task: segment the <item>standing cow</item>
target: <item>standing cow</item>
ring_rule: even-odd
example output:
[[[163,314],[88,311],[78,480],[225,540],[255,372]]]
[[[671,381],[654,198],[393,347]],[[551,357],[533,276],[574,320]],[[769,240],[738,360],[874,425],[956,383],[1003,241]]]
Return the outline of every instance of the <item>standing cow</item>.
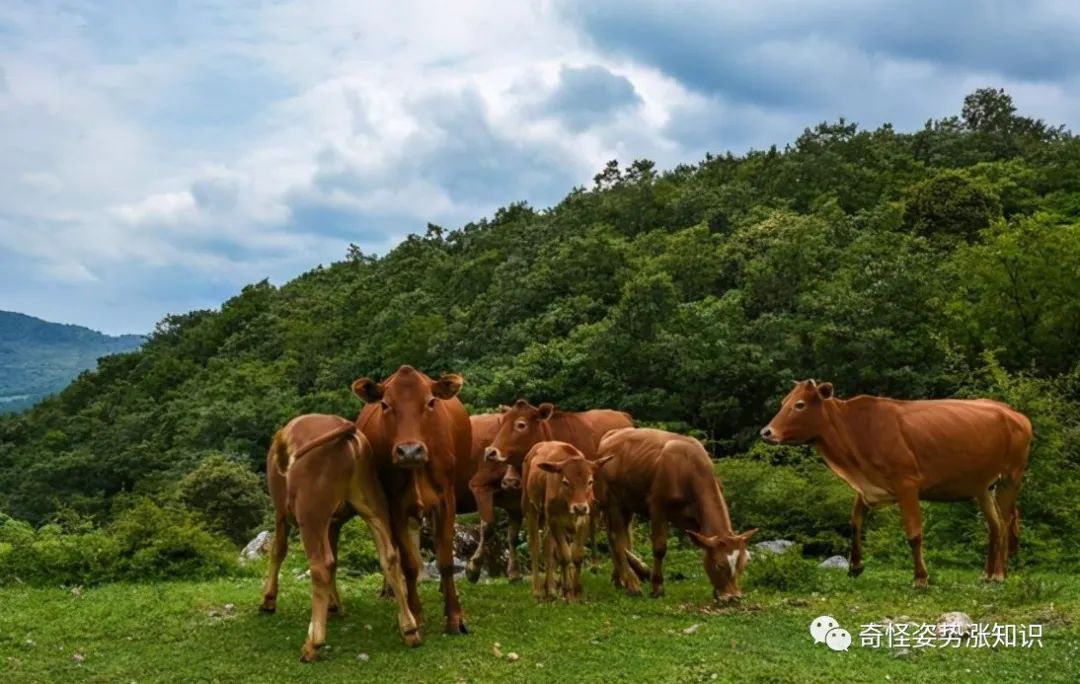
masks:
[[[273,613],[276,609],[280,568],[287,551],[290,519],[298,525],[309,564],[312,590],[312,614],[307,638],[302,647],[301,659],[310,663],[325,642],[327,612],[340,610],[340,601],[336,585],[337,535],[344,521],[358,514],[367,522],[377,547],[384,576],[399,596],[399,625],[404,641],[412,647],[420,643],[419,626],[405,599],[405,587],[399,555],[394,546],[389,524],[390,518],[386,497],[378,481],[370,445],[353,423],[337,416],[311,414],[296,417],[275,434],[267,458],[268,487],[275,507],[276,524],[269,568],[261,610]]]
[[[653,597],[663,596],[663,561],[666,554],[669,525],[685,530],[693,542],[704,550],[704,566],[718,600],[739,598],[738,578],[748,561],[747,544],[757,529],[738,534],[734,532],[720,485],[715,476],[712,461],[701,443],[696,439],[660,430],[627,428],[609,432],[601,442],[597,491],[605,510],[616,573],[629,594],[640,594],[640,583],[628,563],[631,521],[634,515],[650,519],[654,563],[651,580]]]
[[[1003,582],[1007,573],[1007,556],[1017,551],[1019,527],[1017,499],[1028,458],[1032,432],[1030,420],[1004,404],[988,400],[937,400],[905,401],[860,395],[846,401],[834,398],[832,385],[808,380],[797,384],[784,399],[777,414],[761,432],[762,439],[771,444],[799,444],[813,442],[827,465],[857,493],[852,513],[853,540],[848,574],[856,577],[863,569],[861,551],[863,523],[869,508],[897,502],[914,560],[914,585],[925,588],[929,579],[922,555],[922,523],[918,501],[951,501],[976,499],[988,522],[989,540],[983,579]]]
[[[508,516],[507,537],[508,560],[507,573],[510,582],[520,581],[521,577],[518,564],[517,539],[522,522],[521,493],[521,478],[518,469],[510,464],[486,459],[483,454],[495,437],[500,427],[501,413],[471,415],[472,433],[471,468],[467,472],[470,501],[474,501],[482,521],[478,547],[467,563],[466,575],[470,582],[477,582],[492,537],[496,532],[494,508],[498,507],[506,511]]]
[[[560,566],[563,597],[570,602],[580,599],[582,588],[580,573],[593,498],[594,476],[597,464],[587,460],[579,450],[564,442],[547,441],[536,444],[529,452],[524,460],[522,505],[525,511],[532,568],[533,595],[538,600],[555,597],[555,564]],[[540,575],[541,531],[546,549],[546,581],[541,585]]]
[[[496,485],[495,481],[475,478],[471,486],[476,497],[483,522],[489,524],[494,522],[493,509],[489,509],[489,518],[485,518],[485,508],[482,499],[492,497],[500,487],[514,488],[521,485],[513,477],[521,472],[524,459],[533,446],[543,441],[560,441],[568,443],[580,451],[588,461],[595,460],[600,439],[610,430],[633,425],[630,415],[624,412],[611,410],[593,410],[581,412],[560,412],[551,402],[534,406],[524,399],[520,399],[501,415],[499,428],[491,444],[485,451],[485,459],[510,466],[505,478]],[[635,556],[631,562],[636,562],[637,570],[645,570]],[[596,558],[594,537],[594,563]],[[511,547],[515,540],[510,540]]]
[[[468,415],[457,396],[463,383],[461,376],[448,374],[436,381],[406,364],[382,382],[361,378],[353,383],[352,390],[366,405],[357,418],[356,424],[371,444],[376,466],[390,506],[390,518],[394,542],[401,555],[409,606],[415,617],[423,619],[416,585],[420,564],[419,549],[410,532],[410,520],[420,520],[427,512],[432,515],[434,543],[441,580],[447,634],[465,634],[467,628],[459,602],[453,575],[453,544],[456,504],[455,475],[458,468],[467,466],[471,441],[471,429]]]

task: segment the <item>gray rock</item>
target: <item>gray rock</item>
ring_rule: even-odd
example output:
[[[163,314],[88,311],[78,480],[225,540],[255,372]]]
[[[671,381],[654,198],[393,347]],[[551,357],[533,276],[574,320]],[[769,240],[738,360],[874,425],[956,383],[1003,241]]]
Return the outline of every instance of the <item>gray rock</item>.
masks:
[[[821,568],[840,569],[847,570],[849,567],[849,561],[841,555],[835,555],[821,562],[818,567]]]
[[[777,554],[782,554],[786,552],[795,545],[795,542],[788,540],[770,540],[754,544],[754,548],[759,552]]]
[[[938,618],[936,626],[936,631],[938,636],[942,636],[948,633],[953,634],[968,635],[975,626],[974,621],[966,613],[955,611],[957,612],[947,612]]]
[[[438,581],[441,577],[439,571],[437,561],[431,561],[423,565],[419,578],[422,581]],[[453,561],[454,577],[456,581],[464,578],[466,563],[465,561],[455,556]]]
[[[254,560],[262,557],[269,551],[272,540],[272,534],[268,531],[261,531],[258,535],[247,544],[241,552],[240,557],[242,561]]]

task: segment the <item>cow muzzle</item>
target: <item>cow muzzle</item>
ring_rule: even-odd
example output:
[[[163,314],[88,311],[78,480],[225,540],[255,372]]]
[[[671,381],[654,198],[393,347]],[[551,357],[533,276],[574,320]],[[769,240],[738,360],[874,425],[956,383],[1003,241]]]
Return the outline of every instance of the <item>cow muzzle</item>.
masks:
[[[570,511],[573,515],[578,516],[587,516],[589,513],[589,504],[572,504],[570,507]]]
[[[428,460],[428,455],[426,447],[423,444],[415,442],[408,443],[400,443],[395,446],[393,452],[393,462],[395,466],[403,468],[415,468],[420,467],[426,464]]]
[[[484,457],[486,461],[503,463],[507,460],[504,454],[497,449],[489,446],[484,450]]]
[[[517,473],[510,469],[503,478],[500,484],[502,489],[507,490],[520,490],[522,485],[520,477]]]
[[[779,438],[770,426],[765,426],[760,432],[761,439],[770,445],[777,445],[781,442]]]

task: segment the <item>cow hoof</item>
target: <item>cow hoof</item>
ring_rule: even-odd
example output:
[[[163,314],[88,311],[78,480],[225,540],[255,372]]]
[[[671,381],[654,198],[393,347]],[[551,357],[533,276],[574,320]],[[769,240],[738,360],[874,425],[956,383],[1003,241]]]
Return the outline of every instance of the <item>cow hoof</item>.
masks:
[[[305,642],[302,648],[300,658],[302,662],[308,663],[312,662],[316,659],[319,650],[322,646],[315,646],[309,642]]]
[[[640,588],[628,587],[625,590],[627,595],[635,597],[641,596],[642,593]]]
[[[651,598],[660,598],[664,596],[664,591],[663,587],[654,587],[650,593]]]
[[[919,590],[928,590],[929,588],[928,578],[915,578],[912,584],[913,588]]]
[[[265,601],[261,604],[259,609],[261,613],[268,614],[274,614],[276,611],[276,602],[270,601]]]
[[[445,630],[446,634],[455,635],[468,635],[468,629],[464,619],[456,623],[448,622]]]
[[[523,578],[521,574],[517,573],[512,573],[508,575],[508,583],[514,584],[522,582]]]
[[[863,573],[864,567],[861,563],[858,565],[853,565],[849,566],[848,573],[848,577],[855,578],[859,576]]]
[[[467,579],[470,583],[477,583],[480,578],[481,571],[480,568],[470,563],[466,565],[466,570],[465,574]]]
[[[414,648],[420,646],[423,641],[419,628],[402,634],[403,641],[408,648]]]

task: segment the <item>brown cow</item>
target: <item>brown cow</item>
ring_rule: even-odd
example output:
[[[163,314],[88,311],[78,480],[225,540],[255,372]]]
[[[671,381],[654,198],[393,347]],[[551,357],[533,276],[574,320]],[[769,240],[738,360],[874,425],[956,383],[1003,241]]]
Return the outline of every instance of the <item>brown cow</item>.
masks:
[[[533,595],[538,600],[555,597],[554,570],[557,561],[561,569],[563,597],[569,601],[579,600],[582,589],[580,574],[586,536],[589,526],[596,463],[587,460],[579,450],[564,442],[547,441],[536,444],[527,454],[523,469],[524,480],[522,502],[525,513],[532,566]],[[546,581],[541,585],[540,574],[541,528],[544,532],[546,548]]]
[[[520,581],[521,576],[518,564],[517,539],[522,521],[520,473],[513,465],[484,459],[484,452],[491,443],[499,429],[501,413],[472,415],[472,473],[469,479],[470,499],[474,500],[482,521],[480,539],[477,549],[467,564],[466,575],[470,582],[476,582],[479,578],[482,564],[488,549],[490,539],[496,532],[494,507],[506,510],[508,516],[507,539],[508,556],[507,569],[508,579],[512,582]]]
[[[441,582],[447,633],[464,634],[467,630],[453,578],[453,545],[456,504],[455,475],[458,467],[467,467],[471,438],[470,420],[457,396],[463,383],[461,376],[448,374],[436,381],[409,366],[403,366],[381,384],[364,377],[353,383],[352,390],[366,405],[357,418],[357,425],[370,442],[381,481],[390,505],[390,517],[394,540],[402,559],[409,608],[419,621],[423,618],[416,586],[420,565],[419,549],[410,531],[410,522],[430,513],[433,521],[433,536]]]
[[[853,536],[849,574],[856,577],[863,569],[861,549],[863,523],[869,508],[897,502],[914,559],[914,585],[925,588],[929,578],[922,557],[922,524],[918,500],[937,501],[976,499],[988,521],[989,540],[984,579],[1003,582],[1007,573],[1007,555],[1018,546],[1019,520],[1017,499],[1027,462],[1032,432],[1029,419],[1004,404],[988,400],[938,400],[904,401],[860,395],[846,401],[834,398],[831,383],[801,382],[785,397],[776,416],[760,433],[769,444],[801,444],[812,441],[828,466],[857,493],[851,517]]]
[[[341,608],[336,583],[336,536],[344,521],[358,514],[367,522],[377,547],[384,576],[402,597],[406,594],[399,554],[394,547],[389,524],[390,515],[386,498],[378,481],[370,445],[353,423],[337,416],[309,414],[295,418],[275,434],[267,458],[268,487],[276,510],[276,523],[269,574],[264,590],[263,612],[275,612],[280,566],[286,554],[290,519],[298,525],[309,564],[312,589],[312,610],[308,636],[302,647],[301,659],[309,663],[325,643],[327,611]],[[399,602],[399,626],[405,642],[412,647],[420,643],[419,625],[403,598]]]
[[[640,595],[640,584],[627,563],[632,517],[636,515],[650,519],[654,565],[651,580],[653,597],[663,596],[663,561],[666,554],[669,525],[685,530],[692,541],[704,550],[704,566],[718,600],[738,598],[741,594],[737,580],[748,560],[746,547],[756,528],[738,535],[734,532],[721,487],[715,476],[712,461],[701,443],[693,438],[660,430],[627,428],[609,432],[600,443],[598,497],[605,509],[616,572],[629,595]]]
[[[610,410],[593,410],[581,412],[562,412],[549,402],[534,406],[524,399],[520,399],[502,414],[499,429],[491,444],[485,451],[485,460],[508,464],[517,470],[511,469],[499,485],[513,488],[521,484],[514,477],[520,470],[526,455],[534,445],[543,441],[563,441],[577,448],[590,461],[595,459],[600,440],[609,430],[633,426],[631,416],[625,412]],[[474,480],[473,490],[478,500],[492,494],[494,483]],[[493,510],[488,520],[481,509],[482,520],[489,524],[494,522]],[[597,558],[595,551],[595,536],[593,536],[593,555],[594,571]],[[644,569],[638,560],[638,570]]]

